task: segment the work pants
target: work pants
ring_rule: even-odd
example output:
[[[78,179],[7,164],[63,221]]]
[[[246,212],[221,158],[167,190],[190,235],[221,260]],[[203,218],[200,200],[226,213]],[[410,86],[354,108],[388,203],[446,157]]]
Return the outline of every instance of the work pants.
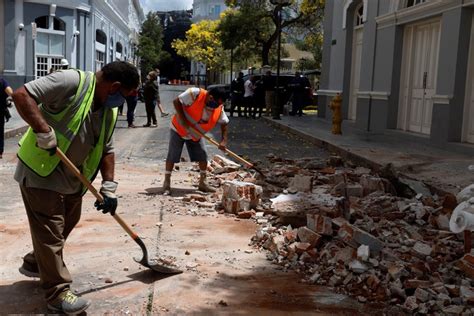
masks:
[[[129,98],[131,99],[127,99],[127,121],[129,126],[133,124],[135,115],[135,111],[138,99],[136,98]]]
[[[155,101],[151,102],[146,102],[145,104],[147,116],[147,125],[155,124],[155,125],[157,124],[157,120],[155,110]]]
[[[50,302],[55,299],[58,295],[69,288],[72,281],[71,276],[63,260],[63,249],[67,238],[75,226],[79,221],[81,215],[82,197],[81,193],[65,195],[53,191],[34,188],[28,188],[23,185],[20,185],[21,192],[25,207],[29,223],[33,246],[33,252],[28,253],[23,259],[32,264],[36,263],[39,269],[41,287],[43,288],[46,300]]]
[[[265,106],[266,110],[265,112],[266,116],[269,116],[271,112],[271,109],[275,100],[274,99],[274,91],[265,91]]]

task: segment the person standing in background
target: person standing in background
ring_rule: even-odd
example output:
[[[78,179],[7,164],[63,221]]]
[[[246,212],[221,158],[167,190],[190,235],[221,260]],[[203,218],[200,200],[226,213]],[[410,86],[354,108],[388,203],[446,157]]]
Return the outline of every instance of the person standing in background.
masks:
[[[143,93],[146,110],[147,116],[147,123],[142,126],[145,127],[157,127],[157,120],[155,110],[155,104],[159,102],[159,98],[158,87],[156,79],[156,72],[152,71],[147,74],[144,90]]]
[[[11,108],[14,104],[12,97],[13,91],[6,80],[0,77],[0,133],[1,131],[0,140],[0,158],[1,160],[3,155],[4,149],[4,126],[5,122],[9,120],[10,114],[7,108]]]
[[[131,94],[126,97],[127,109],[127,117],[128,127],[131,128],[135,128],[137,127],[133,124],[134,120],[135,109],[138,101],[138,89],[136,89],[131,92]]]
[[[161,114],[161,117],[165,117],[169,115],[169,113],[164,112],[164,110],[161,104],[160,99],[159,93],[160,79],[161,81],[160,74],[160,70],[157,68],[155,68],[155,72],[157,77],[156,82],[157,80],[158,91],[158,95],[156,103],[159,110]]]

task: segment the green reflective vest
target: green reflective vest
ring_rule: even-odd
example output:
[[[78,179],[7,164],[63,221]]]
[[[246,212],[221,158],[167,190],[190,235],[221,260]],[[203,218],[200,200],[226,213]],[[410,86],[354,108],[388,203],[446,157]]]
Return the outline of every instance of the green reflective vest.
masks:
[[[73,99],[60,113],[50,113],[40,104],[40,110],[48,124],[55,130],[58,146],[65,154],[83,124],[90,111],[94,96],[96,78],[94,73],[77,70],[80,76],[80,83]],[[30,127],[19,143],[20,147],[17,156],[24,164],[41,177],[46,177],[50,175],[58,165],[60,161],[59,157],[52,155],[47,151],[39,148],[36,144],[36,135]],[[98,141],[85,160],[80,167],[84,176],[91,181],[95,178],[102,158],[103,150],[104,146],[112,135],[117,119],[118,108],[110,109],[105,107],[100,135]],[[106,126],[109,126],[108,131],[106,136]]]

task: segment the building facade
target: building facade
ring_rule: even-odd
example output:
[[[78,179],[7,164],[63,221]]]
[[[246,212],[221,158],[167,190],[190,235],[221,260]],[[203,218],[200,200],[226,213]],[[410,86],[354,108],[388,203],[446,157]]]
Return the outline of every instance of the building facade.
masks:
[[[138,62],[135,54],[138,41],[138,35],[144,15],[138,0],[0,0],[0,25],[4,26],[0,33],[0,75],[6,78],[13,87],[17,87],[28,81],[48,74],[50,70],[58,67],[62,58],[67,59],[70,67],[91,71],[98,71],[104,64],[117,60],[126,60],[132,62]]]
[[[338,92],[343,96],[343,117],[358,128],[369,131],[383,131],[388,129],[404,131],[415,137],[429,138],[431,142],[441,145],[449,142],[464,143],[470,148],[474,141],[474,0],[335,0],[326,2],[324,27],[325,31],[323,54],[323,66],[319,93],[320,97],[319,116],[330,119],[331,115],[326,106]]]

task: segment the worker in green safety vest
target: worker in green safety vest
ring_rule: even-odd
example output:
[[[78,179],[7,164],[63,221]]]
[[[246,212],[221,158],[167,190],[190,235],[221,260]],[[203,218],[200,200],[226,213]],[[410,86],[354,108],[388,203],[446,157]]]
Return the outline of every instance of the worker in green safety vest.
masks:
[[[126,97],[138,87],[139,77],[137,69],[127,62],[118,61],[107,64],[99,71],[95,73],[72,69],[57,71],[49,75],[27,83],[14,92],[13,97],[18,113],[31,127],[20,141],[18,155],[19,160],[15,174],[15,180],[19,183],[30,227],[33,245],[33,251],[24,256],[20,272],[28,276],[39,277],[45,296],[49,310],[66,314],[77,314],[87,309],[91,302],[73,294],[70,288],[72,278],[63,261],[63,250],[66,239],[79,220],[81,214],[82,196],[86,190],[73,173],[54,154],[58,147],[91,182],[100,169],[102,179],[101,193],[105,199],[102,203],[96,202],[95,207],[105,213],[115,214],[117,199],[115,192],[118,183],[114,181],[114,170],[115,160],[112,135],[117,118],[117,107],[123,104]]]

